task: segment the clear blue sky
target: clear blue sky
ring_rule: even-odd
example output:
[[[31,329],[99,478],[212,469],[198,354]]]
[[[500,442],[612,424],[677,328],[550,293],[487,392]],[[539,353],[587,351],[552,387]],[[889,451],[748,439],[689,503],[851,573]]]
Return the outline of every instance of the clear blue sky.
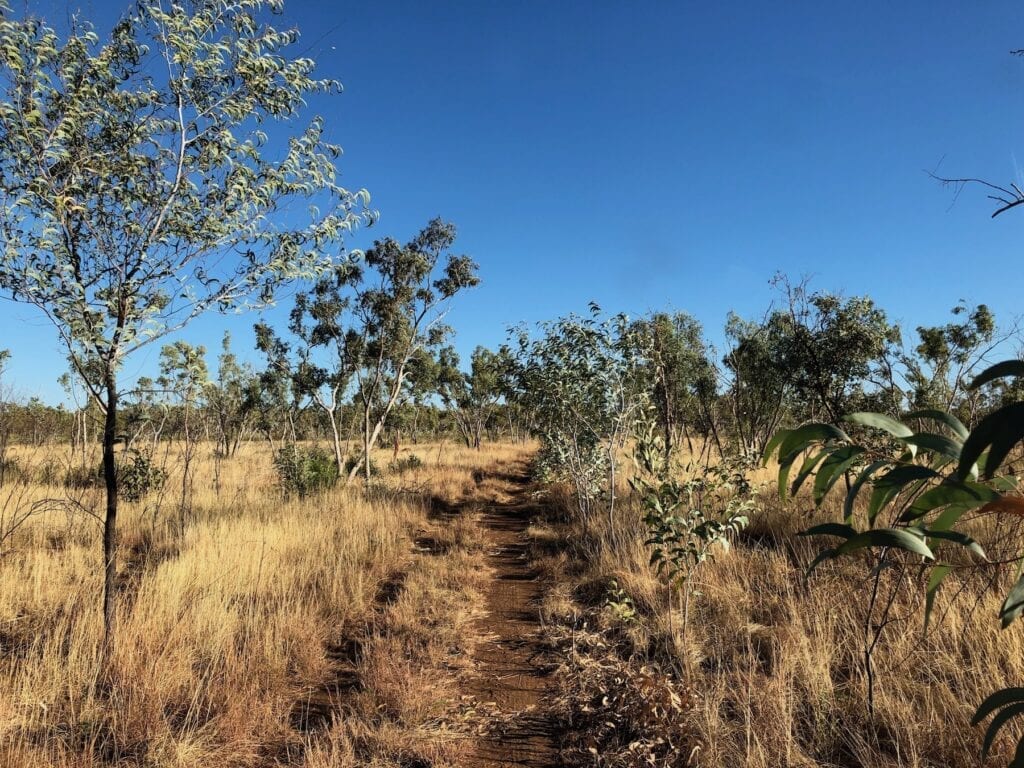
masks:
[[[1024,209],[990,220],[991,206],[980,189],[966,190],[956,203],[924,170],[1021,182],[1024,148],[1024,61],[1008,53],[1024,46],[1024,5],[1008,2],[711,3],[669,2],[289,2],[284,17],[297,24],[322,73],[343,80],[345,94],[313,105],[328,118],[331,136],[346,149],[341,165],[347,185],[369,188],[381,221],[352,244],[366,247],[370,236],[408,237],[435,214],[459,225],[459,247],[480,262],[483,285],[458,302],[451,316],[463,358],[476,344],[498,345],[508,325],[583,310],[589,300],[635,314],[659,307],[690,311],[715,342],[728,310],[757,316],[769,305],[772,273],[813,274],[815,288],[869,294],[906,327],[943,321],[956,301],[987,302],[1003,320],[1018,313],[1023,285],[1020,254]],[[64,367],[55,334],[32,309],[0,303],[0,320],[8,330],[0,344],[12,350],[11,378],[23,396],[61,397],[55,380]],[[231,328],[239,351],[250,357],[252,316],[210,317],[190,327],[183,338],[216,350],[223,329]],[[118,0],[88,0],[71,6],[106,26],[123,4]],[[66,18],[66,3],[44,0],[27,5],[50,18]],[[130,362],[127,375],[153,368],[157,349]]]

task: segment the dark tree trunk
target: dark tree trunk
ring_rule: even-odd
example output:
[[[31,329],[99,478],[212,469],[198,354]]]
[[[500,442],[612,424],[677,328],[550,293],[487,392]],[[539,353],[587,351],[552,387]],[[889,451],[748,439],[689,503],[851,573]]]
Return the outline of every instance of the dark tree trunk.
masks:
[[[368,406],[364,414],[363,457],[363,462],[364,480],[367,486],[369,485],[371,478],[370,449],[371,436],[370,432],[371,428],[370,424],[371,412]]]
[[[118,485],[115,458],[116,425],[118,398],[115,379],[112,372],[108,372],[105,379],[106,399],[106,409],[103,436],[103,466],[106,496],[106,513],[104,521],[103,544],[104,573],[102,658],[104,670],[109,667],[114,648],[114,634],[116,615],[116,594],[117,566],[116,557],[117,535],[116,525]]]

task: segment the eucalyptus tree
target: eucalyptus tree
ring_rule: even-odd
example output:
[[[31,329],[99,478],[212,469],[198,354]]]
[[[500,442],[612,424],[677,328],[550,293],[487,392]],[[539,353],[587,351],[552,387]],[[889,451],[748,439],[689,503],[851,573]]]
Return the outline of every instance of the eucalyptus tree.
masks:
[[[899,330],[868,296],[844,298],[827,292],[810,292],[805,283],[794,285],[781,275],[772,282],[783,290],[784,307],[770,311],[762,321],[745,321],[731,313],[725,328],[731,347],[723,361],[731,376],[729,392],[733,424],[742,451],[759,454],[777,428],[788,418],[796,421],[821,419],[836,420],[849,411],[877,402],[897,409],[902,394],[894,382],[893,363],[900,338]]]
[[[215,421],[217,443],[216,456],[228,458],[234,455],[254,409],[253,392],[256,377],[250,366],[239,362],[231,347],[231,335],[225,331],[217,360],[218,364],[216,378],[207,381],[204,399],[209,413]]]
[[[761,322],[745,320],[731,312],[726,323],[725,334],[730,347],[722,360],[730,378],[727,395],[733,431],[741,452],[749,454],[760,452],[781,424],[792,408],[794,391],[793,376],[785,363],[792,337],[791,325],[782,314],[771,314]]]
[[[182,438],[182,479],[180,509],[182,526],[185,521],[189,508],[193,475],[192,467],[197,443],[193,420],[193,415],[209,382],[209,376],[205,358],[206,350],[201,346],[196,347],[180,340],[162,347],[160,355],[161,376],[157,383],[166,391],[175,395],[180,403]]]
[[[748,478],[749,464],[737,456],[725,457],[715,465],[703,467],[688,461],[684,467],[674,460],[665,441],[655,430],[655,422],[641,411],[637,424],[633,458],[636,471],[629,484],[637,493],[648,531],[647,545],[651,550],[651,563],[667,580],[670,591],[680,590],[683,637],[687,634],[690,601],[694,586],[693,577],[704,563],[714,559],[716,550],[728,547],[731,539],[748,525],[750,513],[756,508],[756,489]],[[668,618],[672,621],[672,602],[670,598]]]
[[[145,433],[149,430],[151,449],[155,451],[171,415],[170,403],[166,397],[167,388],[146,375],[138,378],[132,390],[122,395],[119,411],[123,416],[121,427],[124,434],[125,450],[130,450],[139,443]]]
[[[0,242],[0,287],[13,299],[35,305],[51,320],[91,395],[104,411],[103,460],[107,502],[104,523],[103,662],[110,660],[115,622],[117,482],[114,457],[120,372],[125,358],[209,310],[226,310],[268,303],[284,281],[315,276],[332,263],[342,235],[364,218],[367,195],[340,187],[335,162],[341,149],[325,140],[323,120],[315,117],[297,129],[275,128],[293,133],[284,146],[270,140],[263,123],[292,124],[310,94],[338,90],[336,81],[315,78],[313,60],[290,53],[299,33],[275,29],[262,19],[282,4],[263,0],[200,0],[186,5],[140,0],[119,20],[103,42],[91,26],[75,22],[65,36],[31,14],[17,18],[6,3],[0,6]],[[83,373],[88,360],[96,362],[98,377]]]
[[[90,437],[90,424],[94,419],[92,409],[95,405],[89,393],[89,389],[83,385],[78,374],[73,366],[58,378],[58,382],[70,400],[73,407],[73,422],[71,432],[71,439],[72,459],[80,452],[82,465],[88,464],[89,459],[88,452],[94,438]]]
[[[658,312],[634,322],[633,330],[645,351],[642,370],[645,388],[649,391],[654,405],[666,455],[671,456],[680,437],[688,438],[694,425],[702,426],[717,439],[717,427],[712,411],[712,400],[717,388],[718,373],[708,354],[709,350],[700,323],[687,313],[679,312],[672,314]]]
[[[498,384],[502,401],[497,409],[507,424],[510,437],[517,441],[525,441],[532,435],[539,433],[536,422],[536,415],[529,403],[529,393],[523,390],[521,378],[522,369],[519,357],[521,350],[515,349],[508,343],[500,345],[498,353],[503,359],[502,369]]]
[[[515,400],[533,412],[537,431],[542,439],[541,470],[573,483],[579,516],[584,524],[589,525],[597,502],[604,500],[610,523],[614,516],[616,499],[617,453],[624,446],[645,399],[642,387],[637,386],[645,354],[639,337],[624,314],[604,319],[600,307],[591,303],[589,316],[572,315],[540,324],[541,335],[533,339],[524,327],[516,332],[517,353],[513,372]]]
[[[368,458],[390,414],[405,392],[411,362],[420,352],[437,350],[451,333],[451,328],[443,323],[452,299],[461,292],[478,284],[477,264],[467,256],[450,253],[456,238],[455,226],[438,218],[433,220],[415,237],[403,246],[391,237],[376,241],[365,253],[363,282],[358,289],[353,306],[357,332],[352,335],[350,348],[355,364],[355,398],[361,413],[363,453],[353,464],[348,477],[349,482],[362,470],[366,481],[370,480],[371,466]]]
[[[431,418],[432,402],[440,393],[442,387],[450,372],[448,352],[452,347],[445,347],[435,350],[422,349],[410,358],[405,395],[399,399],[405,407],[396,406],[392,425],[396,428],[395,437],[395,447],[397,452],[400,437],[403,430],[411,432],[413,441],[417,441],[423,422],[423,415],[427,414],[428,427],[437,425]]]
[[[249,396],[254,409],[259,412],[264,429],[273,448],[273,433],[275,417],[280,416],[284,420],[283,440],[293,444],[298,441],[297,420],[307,399],[307,394],[299,379],[299,371],[291,365],[292,343],[281,338],[266,322],[262,321],[254,325],[256,347],[265,357],[266,365],[257,375]]]
[[[889,322],[885,312],[866,296],[843,297],[827,292],[810,292],[806,281],[795,285],[783,276],[777,276],[773,283],[781,289],[787,305],[778,311],[789,321],[790,331],[782,363],[791,374],[795,398],[801,418],[837,420],[845,413],[863,408],[873,392],[894,389],[895,383],[887,374],[890,369],[888,361],[895,353],[900,340],[900,329]]]
[[[919,342],[912,354],[906,354],[903,359],[912,407],[920,409],[929,408],[953,411],[969,424],[975,420],[982,406],[981,391],[969,388],[970,380],[986,362],[993,351],[1013,333],[1001,332],[997,327],[994,315],[986,305],[980,304],[971,309],[961,301],[951,311],[957,320],[943,325],[916,327]]]
[[[444,360],[438,390],[444,404],[451,414],[464,438],[468,447],[481,449],[483,434],[503,394],[502,385],[503,376],[510,363],[507,349],[495,352],[479,345],[472,353],[469,372],[462,372],[458,367],[458,357],[453,350],[448,350]]]
[[[291,391],[296,408],[308,398],[326,417],[331,430],[335,463],[339,477],[344,465],[344,459],[339,421],[344,400],[354,373],[353,345],[354,331],[345,323],[352,298],[346,291],[357,284],[361,276],[361,269],[356,261],[349,259],[340,262],[308,291],[297,293],[289,318],[290,341],[283,341],[268,324],[262,322],[256,326],[258,347],[267,357],[270,371],[275,371],[281,380],[280,385]]]

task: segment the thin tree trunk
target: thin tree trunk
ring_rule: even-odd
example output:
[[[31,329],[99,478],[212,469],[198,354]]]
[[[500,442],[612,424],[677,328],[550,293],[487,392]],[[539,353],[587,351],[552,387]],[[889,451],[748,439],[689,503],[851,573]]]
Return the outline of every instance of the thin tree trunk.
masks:
[[[369,485],[371,477],[370,452],[371,437],[370,434],[370,409],[367,407],[364,421],[363,448],[363,462],[364,478],[367,485]]]
[[[103,464],[106,495],[106,513],[104,521],[103,544],[104,576],[103,611],[103,639],[101,653],[103,669],[108,671],[114,649],[114,635],[116,616],[116,595],[117,565],[116,558],[117,536],[116,524],[118,500],[118,485],[115,458],[116,427],[118,396],[115,377],[112,371],[108,371],[105,379],[106,397],[106,409],[103,436]]]
[[[180,533],[183,535],[188,515],[191,465],[192,461],[192,445],[189,418],[189,405],[186,400],[184,407],[183,422],[184,442],[181,499],[179,510]]]
[[[343,470],[343,454],[341,444],[340,435],[337,424],[335,408],[327,411],[332,433],[334,451],[338,477],[341,477]]]
[[[614,438],[611,438],[609,442],[608,454],[609,464],[609,500],[608,511],[609,535],[612,535],[614,531],[614,517],[616,494],[616,487],[615,489],[616,476]]]

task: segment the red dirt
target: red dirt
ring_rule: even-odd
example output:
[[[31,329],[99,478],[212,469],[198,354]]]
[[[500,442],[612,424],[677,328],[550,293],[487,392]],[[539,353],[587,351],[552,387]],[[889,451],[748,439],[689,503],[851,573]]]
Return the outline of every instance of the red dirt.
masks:
[[[500,492],[495,500],[485,508],[481,518],[487,549],[487,561],[493,572],[485,590],[486,614],[475,623],[483,639],[474,653],[477,669],[466,690],[482,705],[493,704],[500,714],[465,762],[465,768],[554,768],[560,764],[555,743],[553,723],[545,715],[546,699],[553,686],[540,635],[539,604],[542,588],[538,575],[528,560],[526,530],[536,509],[524,501],[526,478],[489,476],[488,480],[498,480]]]

